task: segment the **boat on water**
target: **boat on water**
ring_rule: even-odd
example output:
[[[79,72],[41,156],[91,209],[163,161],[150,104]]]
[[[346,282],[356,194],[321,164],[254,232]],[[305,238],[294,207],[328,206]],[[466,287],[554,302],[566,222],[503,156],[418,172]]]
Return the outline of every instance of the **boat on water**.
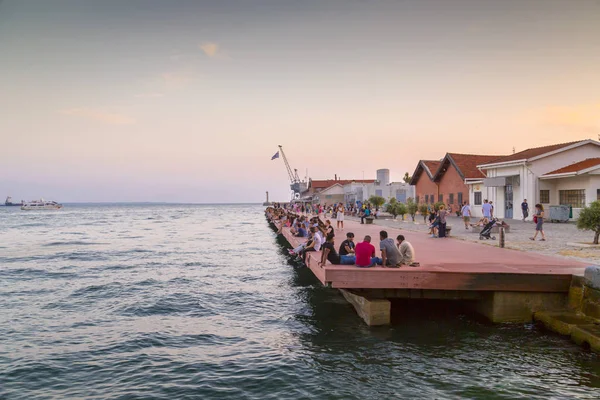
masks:
[[[23,206],[24,202],[22,201],[19,203],[15,203],[12,201],[12,197],[8,196],[5,201],[4,205],[7,206]]]
[[[64,206],[54,201],[49,201],[42,199],[36,200],[29,202],[23,203],[20,210],[55,210],[60,209]]]

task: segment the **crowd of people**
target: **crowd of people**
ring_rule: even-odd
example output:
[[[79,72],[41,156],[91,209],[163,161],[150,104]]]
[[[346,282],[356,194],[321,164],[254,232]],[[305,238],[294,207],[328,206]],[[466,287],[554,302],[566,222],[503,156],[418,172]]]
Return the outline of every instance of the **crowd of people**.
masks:
[[[330,219],[322,221],[319,215],[313,216],[306,214],[307,209],[298,208],[294,205],[285,207],[277,205],[267,208],[266,215],[278,228],[279,233],[287,227],[292,235],[299,238],[303,238],[301,243],[295,248],[289,250],[290,255],[295,256],[298,262],[307,263],[308,253],[321,251],[319,265],[324,265],[328,262],[335,265],[354,265],[359,268],[367,268],[379,265],[383,267],[394,268],[405,266],[416,266],[420,265],[415,260],[415,252],[412,244],[407,241],[404,235],[397,235],[396,241],[388,237],[388,231],[382,230],[379,234],[380,238],[379,255],[371,242],[371,236],[366,235],[361,242],[355,244],[355,235],[351,232],[345,232],[345,238],[338,247],[336,243],[336,230],[342,233],[345,209],[341,203],[331,209],[337,223],[334,229]],[[312,210],[321,210],[316,207]]]

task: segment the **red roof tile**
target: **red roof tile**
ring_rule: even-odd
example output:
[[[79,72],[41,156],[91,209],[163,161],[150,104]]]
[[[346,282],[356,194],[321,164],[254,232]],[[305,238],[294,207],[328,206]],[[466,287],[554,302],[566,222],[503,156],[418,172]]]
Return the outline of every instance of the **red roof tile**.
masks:
[[[427,160],[422,160],[425,165],[429,170],[430,174],[429,172],[430,177],[433,177],[435,174],[441,163],[441,161]]]
[[[335,184],[345,185],[353,182],[358,183],[374,183],[375,181],[374,179],[360,180],[338,180],[330,179],[328,180],[311,180],[311,187],[314,189],[324,189],[329,187]]]
[[[555,174],[574,173],[596,166],[600,166],[600,158],[589,158],[582,161],[578,162],[544,174],[544,176],[553,175]]]
[[[579,143],[589,141],[587,140],[580,140],[582,141],[577,141],[546,146],[539,147],[527,149],[507,156],[503,156],[499,157],[495,160],[487,161],[488,164],[502,163],[507,162],[521,160],[526,160],[570,146]]]
[[[442,161],[442,166],[452,162],[456,167],[460,175],[465,179],[477,179],[484,178],[487,176],[477,168],[477,165],[484,164],[500,157],[502,157],[497,155],[476,155],[470,154],[448,153]],[[439,180],[445,171],[443,166],[434,177],[434,180]]]

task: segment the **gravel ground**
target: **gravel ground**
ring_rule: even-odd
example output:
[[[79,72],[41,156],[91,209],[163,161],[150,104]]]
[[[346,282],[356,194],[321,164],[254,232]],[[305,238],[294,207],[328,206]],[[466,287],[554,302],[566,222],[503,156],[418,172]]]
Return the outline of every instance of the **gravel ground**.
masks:
[[[544,223],[544,230],[546,237],[546,241],[539,241],[540,237],[534,242],[529,239],[535,232],[535,225],[531,222],[522,222],[518,220],[509,220],[510,232],[505,234],[505,248],[515,249],[549,255],[553,255],[576,260],[594,265],[600,265],[600,246],[592,246],[594,233],[590,231],[579,231],[574,223]],[[498,234],[494,234],[497,240],[479,240],[478,234],[464,228],[464,224],[461,218],[448,216],[447,225],[452,226],[451,237],[455,239],[481,243],[485,245],[498,246]],[[423,222],[423,218],[417,215],[414,223],[408,215],[403,222],[399,216],[396,220],[388,219],[382,219],[374,220],[374,224],[382,226],[394,227],[399,229],[427,234],[429,227]],[[356,218],[347,216],[346,218],[352,220],[360,220]],[[411,236],[407,234],[407,239]]]

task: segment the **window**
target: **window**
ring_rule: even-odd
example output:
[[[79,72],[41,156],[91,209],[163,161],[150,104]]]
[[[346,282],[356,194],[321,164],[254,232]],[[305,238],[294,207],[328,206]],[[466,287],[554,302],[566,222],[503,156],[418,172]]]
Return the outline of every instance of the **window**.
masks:
[[[429,195],[425,195],[425,203],[428,204],[429,204]]]
[[[457,193],[458,203],[460,205],[464,204],[463,203],[463,194],[464,193],[461,192]]]
[[[597,189],[597,200],[600,200],[600,189]]]
[[[450,204],[454,204],[454,195],[452,192],[450,195],[449,193],[449,198],[448,203]]]
[[[474,192],[474,205],[482,205],[482,193],[480,192]]]
[[[432,205],[435,201],[435,198],[433,194],[431,195],[430,196],[430,201]]]
[[[564,205],[570,205],[575,208],[583,208],[585,205],[585,189],[580,189],[578,190],[559,190],[559,204]]]
[[[381,197],[383,193],[384,192],[380,189],[377,189],[375,190],[376,196],[380,196]]]
[[[549,198],[550,198],[549,194],[549,190],[540,190],[540,194],[539,199],[540,197],[540,203],[547,204],[551,203],[550,202]]]
[[[438,202],[443,202],[443,194],[439,194],[438,197]]]
[[[415,203],[418,204],[419,204],[419,201],[420,199],[418,195],[415,197]]]

